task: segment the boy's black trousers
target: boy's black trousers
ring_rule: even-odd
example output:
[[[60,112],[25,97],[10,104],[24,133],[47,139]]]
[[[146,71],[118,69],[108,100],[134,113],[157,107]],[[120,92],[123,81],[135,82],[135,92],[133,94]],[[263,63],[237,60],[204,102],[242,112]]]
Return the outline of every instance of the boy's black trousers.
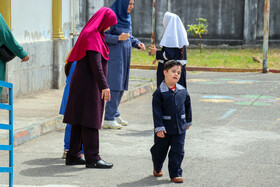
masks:
[[[151,148],[150,150],[152,155],[152,159],[155,171],[158,173],[162,170],[163,164],[165,160],[169,147],[170,147],[169,153],[168,155],[169,159],[168,163],[168,167],[170,178],[178,177],[182,177],[182,171],[181,164],[183,160],[184,156],[184,148],[185,136],[186,132],[182,134],[172,135],[165,134],[165,138],[160,138],[155,135],[154,140],[154,144]]]

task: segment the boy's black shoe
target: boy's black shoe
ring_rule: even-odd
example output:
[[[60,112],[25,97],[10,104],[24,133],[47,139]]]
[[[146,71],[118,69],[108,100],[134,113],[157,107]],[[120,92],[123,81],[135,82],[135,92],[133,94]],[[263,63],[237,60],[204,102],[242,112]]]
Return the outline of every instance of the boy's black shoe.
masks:
[[[111,163],[105,162],[104,160],[100,159],[100,160],[90,163],[86,163],[86,168],[98,168],[105,169],[112,168],[113,166],[113,164]]]

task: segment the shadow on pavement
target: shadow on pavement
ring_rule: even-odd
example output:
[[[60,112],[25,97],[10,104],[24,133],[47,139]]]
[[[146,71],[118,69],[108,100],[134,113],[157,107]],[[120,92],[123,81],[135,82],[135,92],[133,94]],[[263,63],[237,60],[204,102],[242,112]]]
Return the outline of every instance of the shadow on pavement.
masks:
[[[156,186],[164,184],[166,184],[170,183],[170,180],[160,180],[160,179],[150,175],[151,176],[148,176],[144,178],[137,181],[126,183],[120,184],[116,186],[119,187],[124,187],[141,186]]]
[[[78,172],[85,169],[86,168],[79,168],[72,166],[66,166],[65,164],[65,160],[56,158],[39,158],[41,159],[30,160],[23,163],[23,165],[31,165],[38,166],[40,167],[32,168],[25,169],[21,171],[20,170],[20,175],[34,177],[70,177],[75,175],[65,175],[65,173],[69,173]]]

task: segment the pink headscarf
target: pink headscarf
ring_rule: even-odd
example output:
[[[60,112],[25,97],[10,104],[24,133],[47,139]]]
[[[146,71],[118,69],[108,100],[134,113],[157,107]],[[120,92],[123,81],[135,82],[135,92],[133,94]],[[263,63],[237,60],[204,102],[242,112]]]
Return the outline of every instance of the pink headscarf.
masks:
[[[116,24],[117,23],[117,19],[115,13],[109,8],[103,7],[97,11],[86,24],[81,32],[77,41],[73,48],[69,57],[67,60],[69,62],[77,61],[81,59],[86,55],[86,51],[90,50],[98,52],[102,55],[105,60],[109,60],[108,53],[109,55],[109,50],[105,42],[105,37],[104,30]]]

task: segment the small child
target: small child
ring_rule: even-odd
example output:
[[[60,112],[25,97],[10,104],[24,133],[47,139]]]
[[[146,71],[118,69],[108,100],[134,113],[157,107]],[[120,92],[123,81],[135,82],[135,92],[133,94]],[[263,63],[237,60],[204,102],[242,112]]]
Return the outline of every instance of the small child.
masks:
[[[60,109],[59,114],[64,115],[68,100],[70,87],[71,79],[76,67],[77,61],[73,61],[75,62],[67,62],[65,66],[66,84],[66,86],[65,86],[62,100]],[[68,124],[68,122],[65,129],[64,142],[64,151],[62,157],[62,159],[66,159],[66,155],[70,147],[71,128],[71,124]],[[82,148],[82,152],[81,153],[83,157],[84,150]],[[69,54],[68,57],[70,54],[69,52]]]
[[[177,183],[183,183],[181,163],[182,163],[184,155],[184,148],[185,136],[186,132],[192,124],[192,114],[190,97],[186,88],[177,83],[179,81],[182,69],[182,65],[179,61],[171,60],[166,62],[164,66],[164,71],[165,81],[163,81],[153,94],[153,99],[152,103],[153,111],[153,116],[155,132],[154,144],[150,150],[152,155],[152,159],[154,168],[153,173],[155,177],[161,177],[163,164],[167,154],[169,147],[171,147],[169,154],[169,164],[168,162],[169,175],[172,182]]]
[[[66,85],[65,86],[63,95],[60,109],[59,114],[64,115],[68,99],[70,86],[72,76],[74,72],[76,65],[77,61],[73,62],[67,62],[65,66],[66,81]],[[71,127],[71,124],[67,124],[65,129],[64,144],[64,152],[62,156],[63,159],[65,159],[70,146]]]
[[[186,48],[189,44],[186,30],[181,20],[176,14],[168,12],[167,11],[164,15],[163,22],[164,30],[165,28],[164,34],[161,40],[160,45],[162,47],[161,51],[157,50],[155,46],[151,46],[150,48],[150,52],[152,55],[156,55],[156,58],[153,64],[158,60],[157,77],[157,86],[158,88],[164,79],[164,75],[163,73],[164,67],[164,63],[165,63],[169,60],[175,60],[179,61],[182,65],[181,77],[178,83],[186,88],[187,88],[186,77],[186,71],[187,55]]]

